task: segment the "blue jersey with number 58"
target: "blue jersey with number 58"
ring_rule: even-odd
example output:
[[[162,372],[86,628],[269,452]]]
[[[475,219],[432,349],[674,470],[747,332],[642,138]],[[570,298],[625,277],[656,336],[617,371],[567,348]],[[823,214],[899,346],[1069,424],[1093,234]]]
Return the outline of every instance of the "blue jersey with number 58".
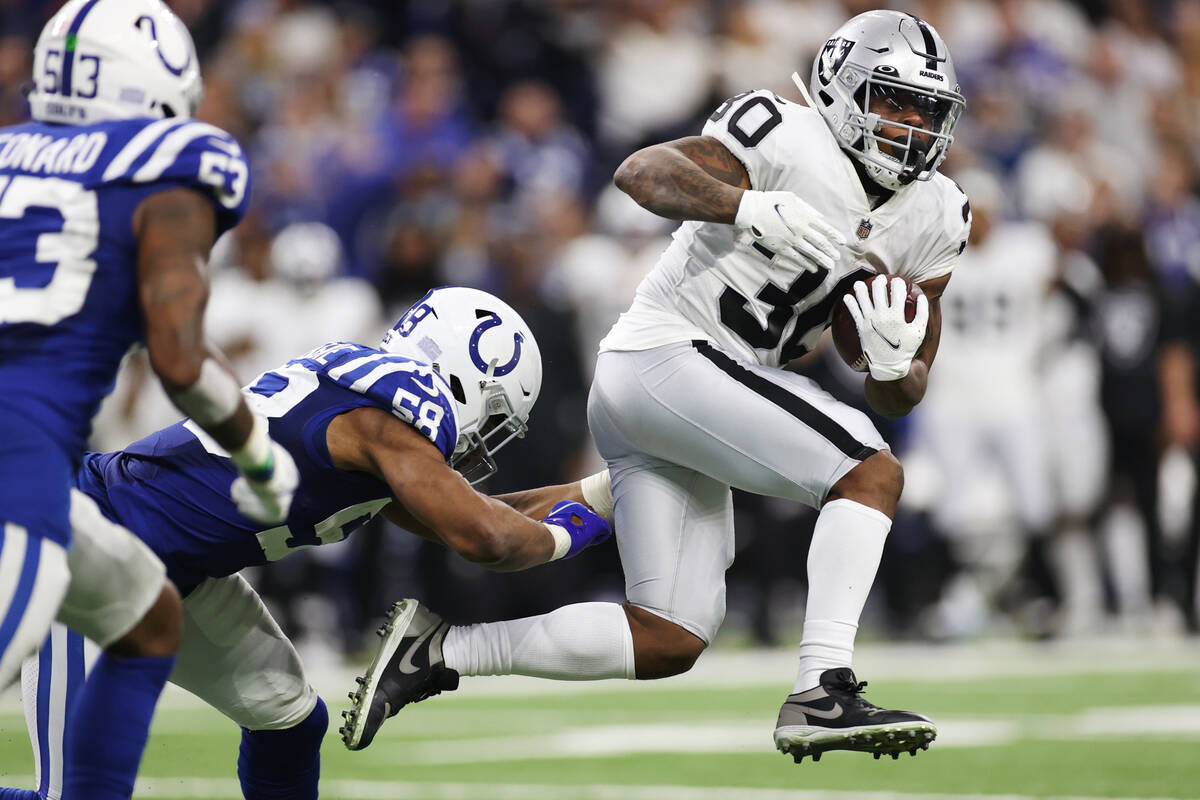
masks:
[[[337,342],[322,347],[260,376],[244,393],[253,411],[268,418],[271,437],[292,453],[301,478],[285,525],[267,528],[241,515],[230,498],[230,488],[238,473],[225,452],[192,422],[181,422],[149,436],[120,452],[87,455],[78,477],[79,488],[93,497],[109,516],[142,538],[166,564],[169,576],[185,594],[208,577],[219,577],[278,559],[297,549],[339,541],[380,511],[393,496],[387,484],[366,473],[338,470],[332,463],[326,442],[326,429],[337,415],[366,406],[388,411],[421,432],[447,459],[454,451],[458,433],[455,402],[449,386],[428,364],[353,343]]]
[[[228,134],[213,126],[184,118],[109,121],[85,126],[33,123],[0,129],[0,388],[0,405],[50,435],[73,460],[83,453],[93,414],[111,388],[121,357],[142,338],[142,316],[137,289],[137,245],[131,219],[140,202],[154,193],[176,187],[194,188],[211,198],[217,212],[218,234],[237,224],[246,210],[250,175],[241,148]]]

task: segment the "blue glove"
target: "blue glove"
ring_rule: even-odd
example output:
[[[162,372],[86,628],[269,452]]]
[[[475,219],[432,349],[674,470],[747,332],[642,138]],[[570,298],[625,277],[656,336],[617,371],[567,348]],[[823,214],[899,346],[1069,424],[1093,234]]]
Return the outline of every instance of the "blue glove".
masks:
[[[571,540],[571,545],[562,557],[567,558],[575,555],[585,548],[603,542],[611,536],[611,527],[606,520],[581,503],[570,501],[561,501],[553,506],[549,515],[542,521],[546,524],[558,526],[567,532]],[[579,519],[576,523],[571,517]]]

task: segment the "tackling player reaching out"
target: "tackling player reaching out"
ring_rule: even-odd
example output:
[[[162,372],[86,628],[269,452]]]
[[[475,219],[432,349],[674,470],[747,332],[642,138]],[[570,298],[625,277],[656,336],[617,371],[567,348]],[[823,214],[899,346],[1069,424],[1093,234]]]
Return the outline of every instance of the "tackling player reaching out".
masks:
[[[258,377],[243,393],[253,410],[267,419],[273,437],[294,454],[301,481],[285,525],[254,524],[228,500],[228,489],[237,477],[227,453],[189,421],[166,428],[119,452],[88,455],[78,476],[79,488],[156,552],[185,597],[182,639],[171,680],[209,703],[242,727],[238,774],[246,800],[317,798],[320,747],[328,722],[327,708],[307,681],[297,653],[238,570],[276,561],[299,549],[340,541],[378,513],[495,571],[518,570],[570,556],[609,537],[609,523],[584,505],[580,484],[547,487],[491,498],[475,492],[460,471],[480,479],[495,469],[494,454],[514,437],[523,435],[541,384],[541,361],[533,334],[513,309],[491,295],[470,288],[441,288],[430,292],[403,316],[378,348],[343,342],[330,343]],[[42,800],[59,800],[54,775],[62,758],[62,721],[55,700],[76,690],[85,670],[84,647],[76,635],[56,631],[40,656],[26,660],[23,684],[30,728],[43,785]],[[611,508],[602,487],[595,505]]]
[[[939,298],[968,235],[969,211],[964,194],[937,172],[964,104],[946,45],[924,20],[894,11],[873,11],[854,18],[833,34],[813,63],[810,108],[761,90],[738,95],[716,109],[700,135],[634,152],[615,174],[616,183],[644,207],[683,223],[631,306],[602,342],[589,402],[589,426],[611,475],[616,535],[626,576],[627,604],[591,603],[566,606],[540,617],[464,627],[449,626],[421,607],[383,645],[391,662],[371,676],[382,688],[345,738],[350,747],[366,746],[383,717],[461,675],[520,674],[560,679],[659,678],[687,671],[712,639],[725,613],[724,575],[734,553],[731,488],[793,499],[821,509],[808,559],[809,588],[798,675],[775,728],[775,745],[796,759],[838,748],[898,756],[929,744],[937,730],[923,715],[877,708],[864,700],[850,664],[859,617],[875,575],[903,483],[902,468],[865,415],[838,402],[812,382],[779,367],[814,347],[847,290],[870,368],[866,395],[873,409],[890,416],[904,415],[920,401],[939,340]],[[920,284],[925,294],[912,323],[904,321],[905,286],[881,273],[900,274]]]
[[[202,321],[207,291],[205,262],[216,235],[236,224],[246,209],[248,171],[239,145],[220,129],[191,120],[203,93],[194,44],[181,21],[159,0],[70,0],[47,23],[36,44],[30,104],[34,121],[0,131],[0,380],[0,431],[0,689],[10,684],[25,656],[39,648],[54,616],[105,647],[91,682],[71,701],[76,725],[61,776],[65,798],[127,798],[132,790],[153,708],[173,662],[181,625],[180,596],[164,575],[163,564],[128,532],[104,519],[93,502],[71,488],[71,477],[83,454],[91,420],[129,346],[144,340],[153,366],[175,403],[232,452],[240,474],[231,489],[241,512],[270,523],[286,516],[297,477],[291,458],[269,440],[265,425],[248,410],[234,381],[204,345]]]

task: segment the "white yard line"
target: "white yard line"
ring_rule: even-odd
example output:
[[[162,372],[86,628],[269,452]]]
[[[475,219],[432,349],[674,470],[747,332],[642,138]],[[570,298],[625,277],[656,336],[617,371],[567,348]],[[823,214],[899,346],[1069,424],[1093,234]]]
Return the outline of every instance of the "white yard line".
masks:
[[[413,739],[410,731],[383,729],[375,746],[358,757],[378,763],[444,764],[523,759],[569,759],[645,753],[756,753],[772,749],[770,724],[741,718],[697,716],[689,719],[647,723],[625,722],[608,725],[572,725],[580,714],[536,711],[521,717],[521,730],[481,734],[513,723],[513,709],[459,711],[454,709],[420,739]],[[1020,741],[1071,741],[1147,739],[1165,738],[1200,742],[1200,705],[1092,707],[1075,714],[1032,714],[974,717],[938,714],[938,749],[997,746]],[[204,717],[159,715],[152,730],[157,737],[190,736],[200,731],[237,730],[232,723],[213,713]],[[25,720],[17,714],[0,714],[0,730],[21,730]],[[548,731],[534,735],[524,733],[529,730]]]
[[[1193,670],[1200,661],[1200,641],[1179,638],[1157,639],[1148,637],[1077,640],[1036,644],[1017,640],[992,640],[954,645],[867,643],[856,648],[855,669],[859,678],[877,683],[902,680],[940,682],[990,677],[1011,678],[1156,671]],[[729,688],[771,686],[786,688],[794,681],[797,659],[794,648],[706,652],[689,673],[662,681],[556,681],[519,676],[474,677],[464,679],[460,692],[448,695],[438,703],[453,703],[469,697],[560,694],[565,695],[599,692],[659,692],[665,689]],[[362,667],[336,667],[310,670],[310,679],[325,698],[343,698]],[[202,705],[193,695],[169,685],[158,708],[163,709],[194,707]],[[20,711],[19,689],[14,688],[0,694],[0,713]]]
[[[573,726],[537,735],[514,734],[471,738],[410,740],[390,739],[385,732],[360,758],[379,764],[458,764],[536,759],[577,759],[655,753],[761,753],[773,750],[770,725],[720,719],[690,721],[685,724],[636,724]],[[1073,715],[1029,715],[986,718],[938,717],[939,733],[935,748],[962,748],[995,746],[1030,740],[1054,741],[1169,737],[1172,741],[1200,739],[1200,706],[1149,706],[1143,707],[1093,708]]]
[[[1077,640],[1037,644],[1015,640],[995,640],[953,645],[870,643],[856,648],[855,669],[859,679],[877,682],[902,680],[943,682],[993,677],[1011,678],[1156,671],[1193,670],[1200,661],[1200,641],[1181,639],[1146,639]],[[689,673],[661,681],[557,681],[520,676],[471,677],[463,679],[461,694],[446,695],[447,701],[456,697],[567,694],[598,692],[658,692],[664,689],[729,688],[771,686],[788,688],[795,679],[797,656],[794,648],[706,652]],[[313,674],[313,683],[322,690],[329,688],[332,696],[343,696],[354,680],[343,670],[323,671]]]
[[[728,800],[733,797],[743,800],[1172,800],[1168,798],[1132,797],[1036,796],[1009,794],[963,794],[774,789],[735,787],[699,787],[676,785],[576,785],[481,783],[438,783],[362,780],[328,780],[321,783],[321,796],[330,800]],[[231,779],[182,778],[140,778],[137,783],[136,796],[162,798],[210,798],[214,800],[242,798],[238,781]],[[13,779],[20,785],[32,785],[32,778],[27,776]]]

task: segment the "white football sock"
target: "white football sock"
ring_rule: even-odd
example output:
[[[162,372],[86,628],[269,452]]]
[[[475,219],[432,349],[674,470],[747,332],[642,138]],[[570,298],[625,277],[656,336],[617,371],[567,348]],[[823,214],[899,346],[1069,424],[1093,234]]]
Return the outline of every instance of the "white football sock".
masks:
[[[1147,614],[1153,605],[1146,527],[1139,513],[1130,505],[1122,503],[1113,508],[1102,523],[1101,532],[1103,547],[1113,583],[1119,614],[1128,619]]]
[[[561,680],[591,680],[635,677],[632,636],[624,608],[616,603],[589,602],[565,606],[544,615],[515,620],[451,627],[443,642],[443,656],[447,666],[466,676],[515,674]]]
[[[1062,609],[1063,613],[1062,632],[1069,635],[1094,632],[1098,627],[1104,615],[1104,588],[1095,544],[1088,530],[1080,526],[1073,526],[1057,533],[1053,539],[1051,551],[1058,581],[1062,591]]]
[[[892,520],[881,512],[849,499],[838,499],[825,504],[818,517],[807,562],[809,584],[798,671],[794,692],[801,692],[817,686],[821,673],[830,668],[850,666],[859,619],[874,580]]]

